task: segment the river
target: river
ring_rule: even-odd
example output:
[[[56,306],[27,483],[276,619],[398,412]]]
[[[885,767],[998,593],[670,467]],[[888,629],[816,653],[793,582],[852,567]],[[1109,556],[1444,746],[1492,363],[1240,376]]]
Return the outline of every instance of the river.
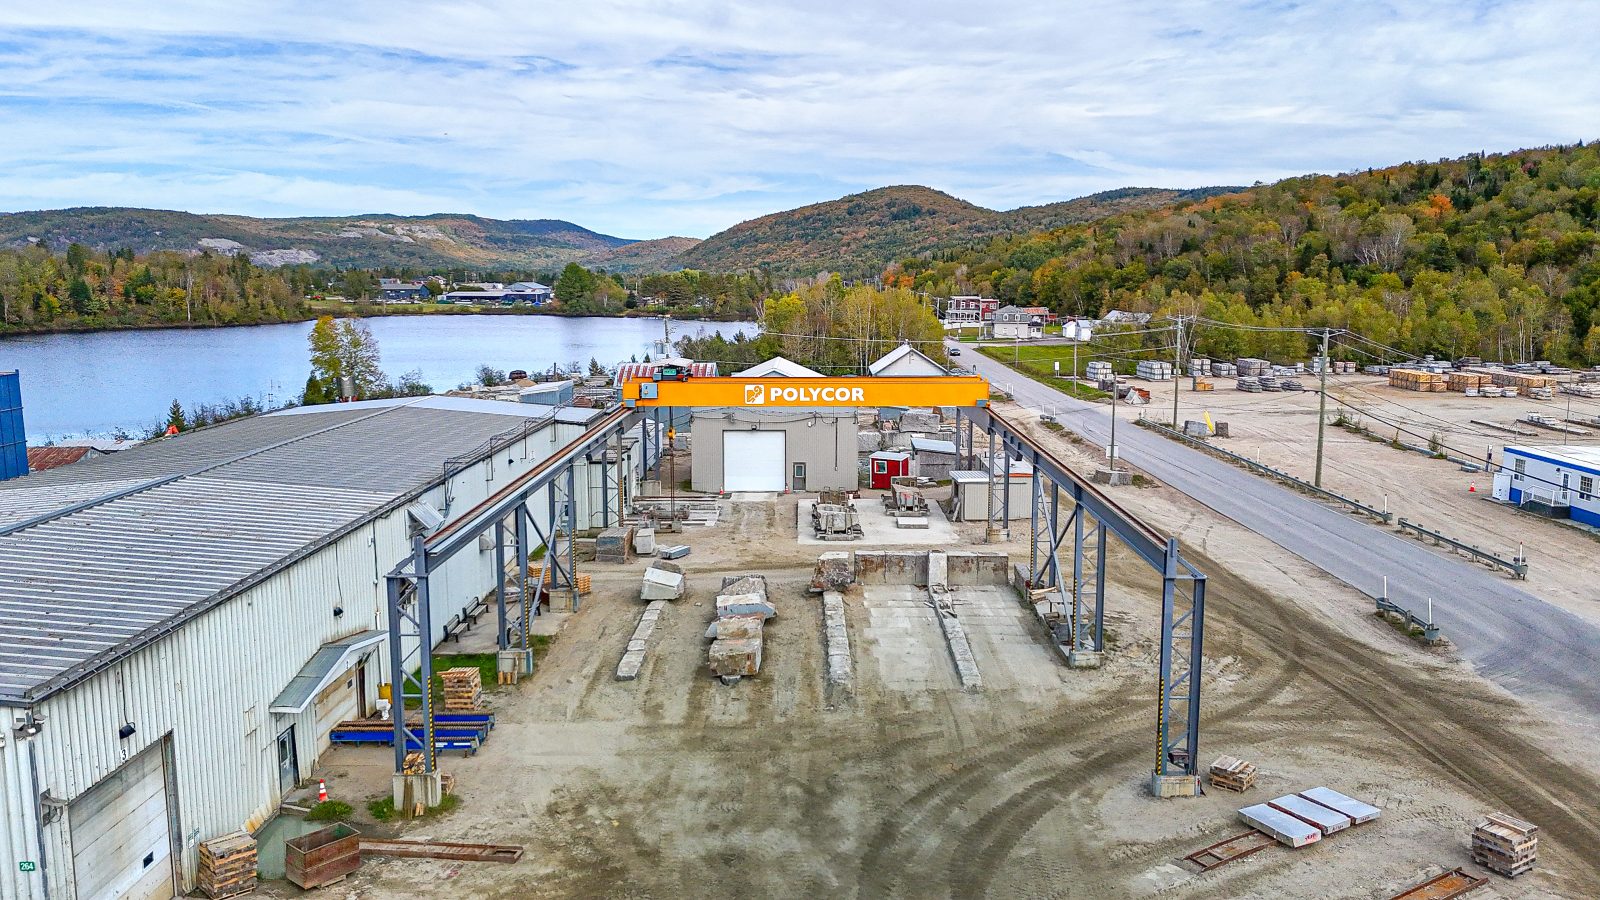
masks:
[[[109,435],[120,428],[140,433],[164,418],[174,398],[187,406],[253,396],[272,406],[298,399],[309,373],[307,337],[313,322],[276,325],[204,329],[168,329],[25,336],[0,339],[0,371],[20,370],[26,430],[31,444],[72,437]],[[438,392],[472,380],[478,365],[535,371],[595,358],[607,366],[648,353],[658,355],[663,320],[652,318],[580,318],[516,315],[418,315],[368,318],[380,348],[384,370],[392,377],[414,369]],[[755,331],[751,323],[673,322],[672,336],[709,332]]]

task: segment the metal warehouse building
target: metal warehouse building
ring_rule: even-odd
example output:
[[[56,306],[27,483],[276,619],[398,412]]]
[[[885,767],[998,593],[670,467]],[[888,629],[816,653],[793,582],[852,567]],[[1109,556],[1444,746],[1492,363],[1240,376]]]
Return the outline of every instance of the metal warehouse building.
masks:
[[[387,673],[384,576],[409,550],[413,531],[461,514],[577,437],[600,412],[457,398],[429,397],[303,408],[226,424],[0,484],[0,898],[163,897],[194,888],[199,841],[264,823],[324,750],[331,724],[371,709]],[[495,548],[480,545],[431,575],[435,624],[492,590]],[[578,469],[579,522],[598,522],[594,505],[605,494],[598,464]]]
[[[856,414],[854,408],[769,410],[719,409],[694,409],[692,416],[692,487],[699,492],[855,489],[859,484]]]

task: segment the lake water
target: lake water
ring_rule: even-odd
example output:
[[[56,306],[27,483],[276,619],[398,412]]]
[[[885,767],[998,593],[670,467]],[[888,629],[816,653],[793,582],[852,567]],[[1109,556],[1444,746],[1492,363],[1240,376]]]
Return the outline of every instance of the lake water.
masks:
[[[172,329],[30,336],[0,339],[0,370],[20,370],[25,422],[30,443],[83,435],[106,435],[119,428],[140,432],[164,418],[173,398],[188,406],[250,396],[277,405],[299,397],[309,373],[307,337],[313,322],[212,329]],[[414,369],[438,392],[472,380],[478,365],[535,371],[595,358],[608,366],[647,353],[658,355],[663,320],[510,315],[423,315],[368,318],[380,346],[384,370],[392,377]],[[673,338],[705,331],[728,334],[756,329],[751,323],[672,322]]]

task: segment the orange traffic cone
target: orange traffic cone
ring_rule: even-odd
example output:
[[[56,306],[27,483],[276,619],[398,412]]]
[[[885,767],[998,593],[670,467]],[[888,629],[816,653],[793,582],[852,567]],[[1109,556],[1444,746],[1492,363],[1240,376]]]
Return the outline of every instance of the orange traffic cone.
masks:
[[[1469,489],[1469,493],[1476,493],[1476,487],[1475,480],[1470,483]]]
[[[328,794],[325,783],[325,780],[319,778],[318,802],[326,802],[328,799]]]

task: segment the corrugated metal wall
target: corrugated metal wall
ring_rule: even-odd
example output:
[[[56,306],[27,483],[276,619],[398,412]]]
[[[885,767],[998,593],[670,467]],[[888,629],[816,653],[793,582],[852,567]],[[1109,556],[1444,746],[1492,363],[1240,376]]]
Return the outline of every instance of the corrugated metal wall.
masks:
[[[15,740],[10,725],[19,712],[2,708],[5,744],[0,753],[0,900],[45,897],[45,877],[52,900],[72,897],[70,840],[65,816],[44,829],[43,858],[37,849],[33,800],[42,789],[64,802],[76,798],[134,755],[172,733],[184,889],[193,889],[199,841],[242,828],[254,829],[271,817],[280,800],[274,752],[277,736],[294,723],[301,778],[308,777],[318,756],[315,704],[297,717],[270,714],[271,702],[323,643],[369,629],[386,629],[383,578],[410,550],[408,517],[401,509],[344,536],[105,671],[38,705],[46,724],[40,736]],[[423,498],[450,516],[460,515],[584,431],[580,425],[558,425],[536,433],[455,476]],[[450,614],[492,589],[494,553],[474,545],[441,567],[430,582],[436,643]],[[387,647],[379,645],[369,668],[379,682],[387,682]],[[117,736],[124,722],[134,722],[136,733],[124,741]],[[37,861],[39,873],[19,873],[19,861]],[[533,513],[546,525],[547,503],[535,502]],[[580,522],[588,518],[586,490],[580,489]],[[36,760],[39,788],[30,783],[30,753]],[[579,486],[591,476],[580,468]]]
[[[28,467],[19,372],[0,372],[0,481],[28,474]]]

